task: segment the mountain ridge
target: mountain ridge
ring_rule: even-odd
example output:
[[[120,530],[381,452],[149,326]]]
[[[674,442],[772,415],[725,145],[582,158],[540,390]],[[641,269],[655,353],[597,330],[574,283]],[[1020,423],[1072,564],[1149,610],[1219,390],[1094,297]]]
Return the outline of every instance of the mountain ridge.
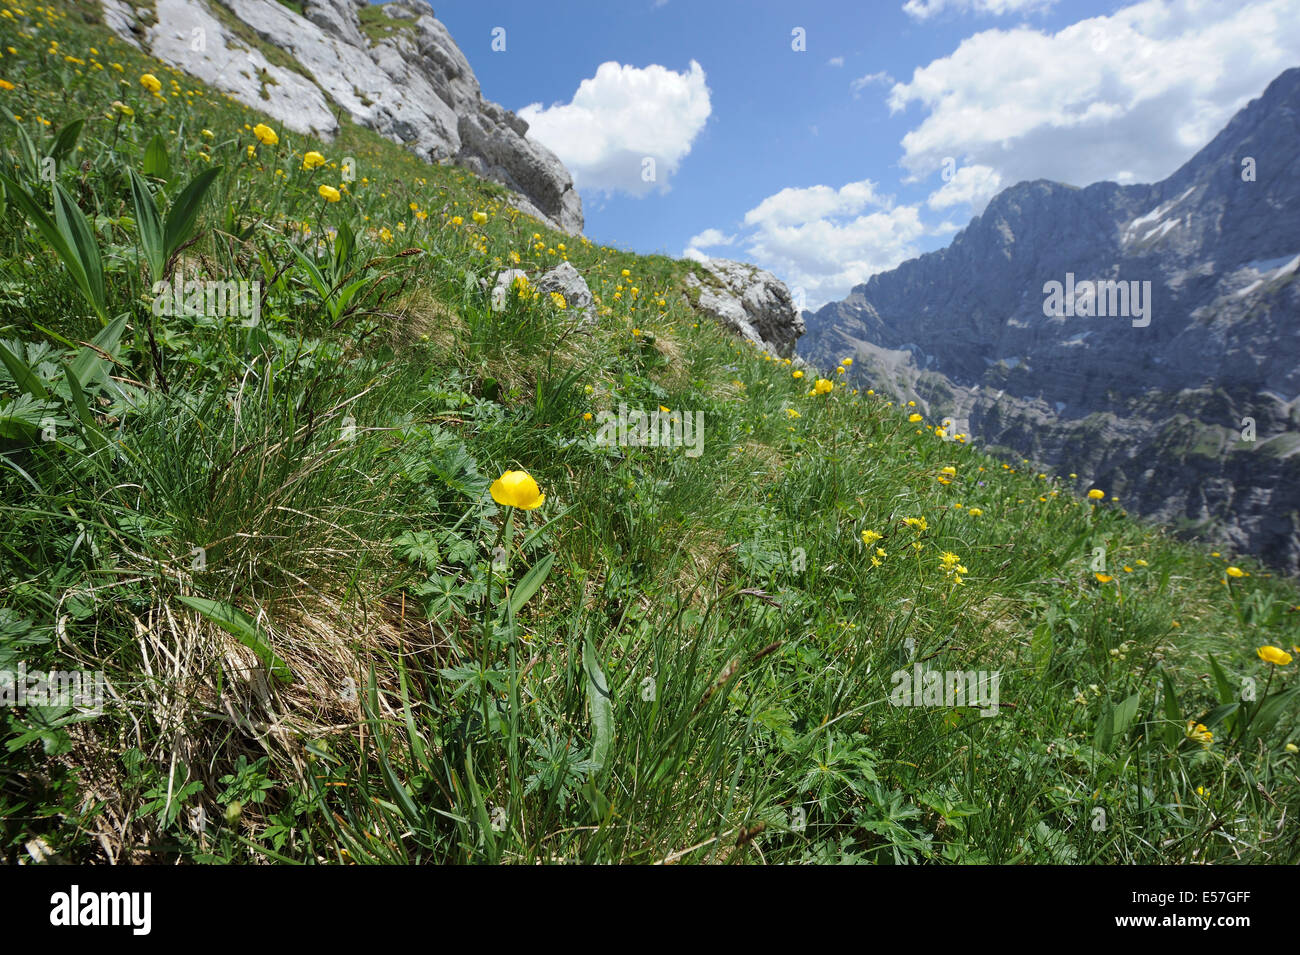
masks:
[[[1077,473],[1117,493],[1140,512],[1259,555],[1293,573],[1300,571],[1300,434],[1300,282],[1300,116],[1300,67],[1280,74],[1194,156],[1159,183],[1125,185],[1107,181],[1080,187],[1041,179],[1019,182],[999,193],[944,249],[929,252],[854,287],[848,297],[805,316],[809,332],[798,342],[800,355],[824,367],[854,353],[853,377],[909,400],[996,448]],[[1070,282],[1150,282],[1152,313],[1149,327],[1134,327],[1138,319],[1046,313],[1047,285]]]

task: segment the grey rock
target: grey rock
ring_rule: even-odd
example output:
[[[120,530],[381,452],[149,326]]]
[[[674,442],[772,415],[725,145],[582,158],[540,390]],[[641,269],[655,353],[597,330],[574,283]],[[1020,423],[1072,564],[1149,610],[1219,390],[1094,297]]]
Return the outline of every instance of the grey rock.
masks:
[[[770,272],[750,264],[728,259],[710,258],[703,266],[703,275],[693,271],[685,279],[688,289],[698,290],[697,308],[711,316],[724,326],[778,357],[793,358],[796,341],[805,332],[805,323],[795,307],[789,289]]]
[[[496,276],[491,295],[491,306],[494,311],[501,311],[505,309],[505,304],[509,297],[511,287],[518,278],[528,279],[527,273],[518,269],[509,269],[501,272]],[[486,284],[485,278],[482,284]]]
[[[572,264],[566,261],[542,275],[535,283],[535,287],[543,293],[558,292],[564,297],[567,309],[574,313],[583,325],[589,326],[594,324],[594,299],[584,278]]]
[[[821,367],[857,352],[852,377],[906,396],[992,447],[1075,473],[1120,496],[1124,506],[1300,573],[1300,219],[1300,68],[1284,72],[1187,163],[1160,183],[1124,186],[1104,181],[1081,189],[1049,181],[1022,182],[1000,193],[945,249],[912,260],[853,289],[848,298],[812,313],[799,352]],[[1149,324],[1136,327],[1132,317],[1045,314],[1046,282],[1066,282],[1068,272],[1083,280],[1151,282]],[[1241,441],[1247,418],[1255,419],[1256,441]],[[1257,172],[1254,182],[1241,175],[1248,156]]]
[[[584,226],[581,204],[569,173],[554,154],[527,136],[527,123],[499,105],[483,99],[476,77],[460,49],[424,0],[392,0],[388,14],[401,28],[373,44],[361,29],[359,15],[365,0],[305,0],[304,17],[275,0],[157,0],[157,22],[145,30],[121,0],[102,0],[107,24],[118,34],[171,65],[181,68],[293,130],[330,138],[338,131],[331,100],[354,120],[405,146],[430,163],[451,159],[505,186],[520,198],[514,205],[553,227],[577,236]],[[289,53],[298,66],[293,70],[270,64],[259,50],[246,46],[213,15],[209,5],[219,3],[252,29],[261,41]],[[193,51],[193,30],[203,30],[204,49]]]

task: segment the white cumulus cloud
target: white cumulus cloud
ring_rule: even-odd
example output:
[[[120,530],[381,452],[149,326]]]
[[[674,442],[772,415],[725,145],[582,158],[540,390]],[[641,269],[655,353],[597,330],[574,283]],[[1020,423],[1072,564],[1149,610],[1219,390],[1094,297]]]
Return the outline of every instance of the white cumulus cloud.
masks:
[[[915,242],[927,233],[915,206],[896,206],[889,197],[880,195],[871,180],[861,180],[835,188],[824,185],[784,189],[762,200],[743,217],[747,232],[741,240],[750,259],[780,276],[796,293],[802,290],[807,308],[814,309],[829,301],[844,297],[852,287],[878,272],[892,268],[920,252]]]
[[[1210,0],[1144,0],[1109,15],[1085,19],[1052,33],[1024,26],[983,31],[965,39],[952,54],[916,69],[910,81],[894,84],[887,99],[894,113],[918,104],[926,115],[903,139],[902,165],[917,179],[939,171],[948,157],[960,157],[965,169],[991,170],[1004,186],[1027,179],[1046,178],[1081,186],[1104,179],[1151,182],[1166,177],[1195,153],[1279,73],[1300,61],[1300,0],[1251,0],[1225,4]],[[942,205],[976,183],[950,181],[931,198]]]
[[[702,248],[731,245],[735,240],[735,235],[727,235],[715,228],[709,228],[689,239],[688,246]]]
[[[931,210],[938,210],[965,203],[970,204],[972,214],[979,214],[987,202],[1000,188],[1002,178],[993,168],[983,165],[965,165],[957,168],[943,186],[929,196],[926,203]]]
[[[703,68],[694,60],[685,72],[676,72],[656,64],[641,68],[610,61],[599,66],[594,77],[583,80],[569,103],[545,107],[535,102],[517,112],[530,125],[528,135],[554,151],[572,174],[578,189],[609,194],[621,192],[642,198],[654,190],[667,191],[673,178],[711,114],[710,93]]]

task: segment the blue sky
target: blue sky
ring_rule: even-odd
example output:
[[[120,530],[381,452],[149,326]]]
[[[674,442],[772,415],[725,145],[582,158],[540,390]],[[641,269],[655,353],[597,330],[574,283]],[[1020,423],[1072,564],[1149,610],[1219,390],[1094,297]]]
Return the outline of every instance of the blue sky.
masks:
[[[1147,0],[1134,4],[1065,0],[841,0],[823,2],[640,0],[557,2],[453,2],[434,6],[475,70],[485,96],[529,118],[533,136],[559,154],[576,177],[592,241],[647,252],[683,255],[688,250],[758,262],[801,291],[809,308],[840,297],[871,274],[947,243],[997,191],[1023,179],[1052,178],[1083,186],[1096,180],[1152,181],[1173,172],[1283,69],[1300,64],[1300,0]],[[505,51],[492,51],[493,29],[505,29]],[[642,176],[646,156],[654,160],[654,181]],[[796,27],[804,31],[804,51],[794,50]]]

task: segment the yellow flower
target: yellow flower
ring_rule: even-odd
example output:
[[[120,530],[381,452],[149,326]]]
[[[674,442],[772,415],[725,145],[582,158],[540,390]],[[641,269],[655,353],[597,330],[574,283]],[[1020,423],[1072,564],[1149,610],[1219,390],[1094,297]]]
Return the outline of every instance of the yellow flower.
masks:
[[[622,269],[620,275],[625,278],[630,277],[631,273],[628,269]]]
[[[837,374],[845,374],[847,369],[843,366],[837,366],[836,371]]]
[[[157,93],[161,88],[161,82],[152,73],[144,73],[139,80],[141,86],[151,93]]]
[[[310,170],[318,167],[324,165],[326,161],[324,156],[320,153],[316,151],[309,151],[304,155],[302,166],[303,170]]]
[[[1257,655],[1266,662],[1279,666],[1287,666],[1292,660],[1292,656],[1280,648],[1272,646],[1262,646],[1257,649]]]
[[[883,535],[873,530],[865,530],[861,532],[861,538],[864,544],[865,545],[869,546],[876,541],[882,539]]]
[[[0,89],[7,90],[11,90],[15,89],[15,85],[7,80],[0,79]]]
[[[450,221],[453,226],[459,226],[463,224],[463,218],[460,216],[453,216]]]
[[[475,223],[480,225],[485,224],[488,220],[488,216],[486,213],[479,211],[472,212],[472,218]]]
[[[1088,492],[1087,497],[1092,500],[1099,500],[1104,499],[1105,495],[1103,491],[1094,488]]]
[[[1286,752],[1293,754],[1300,752],[1300,747],[1293,743],[1287,743],[1284,748]]]
[[[973,516],[981,516],[983,513],[982,509],[976,507],[967,509],[967,513]]]
[[[831,392],[834,386],[832,382],[826,379],[820,378],[816,380],[814,387],[814,392],[817,394],[823,394]]]
[[[912,413],[908,419],[909,423],[918,423],[923,420],[923,416],[918,413]]]
[[[592,420],[592,413],[588,412],[584,412],[582,416],[584,421],[588,421]]]
[[[554,291],[550,293],[550,298],[552,303],[557,309],[564,310],[567,308],[567,304],[562,294]]]
[[[949,476],[956,476],[957,471],[955,467],[951,466],[947,466],[940,469],[940,473]]]
[[[1111,582],[1113,580],[1113,576],[1102,573],[1095,573],[1094,575],[1098,581],[1103,584]]]
[[[526,471],[507,471],[491,485],[490,492],[493,499],[499,504],[529,510],[539,507],[545,501],[545,496],[540,490],[536,482]]]
[[[642,331],[638,328],[632,328],[632,335],[635,337],[640,337]]]
[[[1241,578],[1247,576],[1247,573],[1235,566],[1229,566],[1225,571],[1228,576],[1235,578]]]
[[[340,192],[336,189],[330,186],[322,184],[318,189],[318,194],[329,202],[338,202],[341,198]]]
[[[263,145],[270,146],[274,146],[278,144],[278,136],[275,131],[268,126],[260,123],[254,127],[252,131],[254,135]]]
[[[799,412],[793,408],[787,408],[786,410],[789,418],[794,419],[801,417]]]
[[[839,363],[845,366],[850,366],[854,363],[852,358],[845,358]]]
[[[918,518],[906,518],[901,522],[920,531],[926,531],[928,528],[928,523],[924,517]]]
[[[799,379],[804,376],[804,372],[800,370],[795,370],[792,374],[792,379]]]

